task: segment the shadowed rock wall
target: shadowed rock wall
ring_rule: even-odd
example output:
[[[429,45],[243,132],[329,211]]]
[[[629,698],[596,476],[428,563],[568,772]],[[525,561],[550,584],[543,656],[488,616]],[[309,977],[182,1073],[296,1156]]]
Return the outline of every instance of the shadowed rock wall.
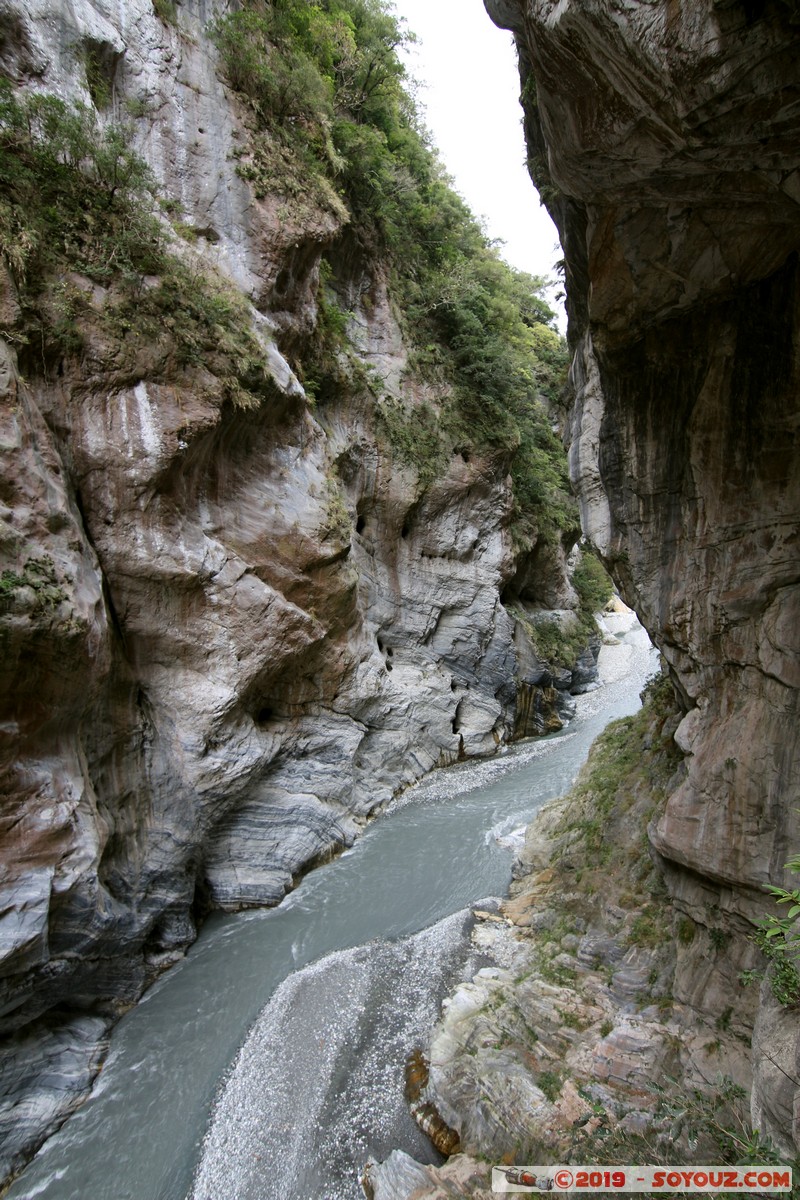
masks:
[[[712,1017],[730,1003],[730,975],[747,957],[751,923],[770,907],[762,885],[791,883],[782,865],[800,846],[797,736],[800,675],[800,545],[798,248],[800,243],[800,18],[794,4],[655,0],[642,4],[532,0],[486,0],[490,15],[517,35],[531,173],[563,235],[575,387],[570,468],[580,493],[585,528],[666,659],[686,713],[674,737],[686,756],[687,773],[649,834],[663,860],[675,906],[704,926],[720,926],[730,938],[726,967],[720,977],[698,954],[680,959],[674,995]],[[786,1015],[777,1037],[771,993],[765,984],[754,1046],[753,1120],[787,1150],[800,1144],[795,1119],[797,1021]]]

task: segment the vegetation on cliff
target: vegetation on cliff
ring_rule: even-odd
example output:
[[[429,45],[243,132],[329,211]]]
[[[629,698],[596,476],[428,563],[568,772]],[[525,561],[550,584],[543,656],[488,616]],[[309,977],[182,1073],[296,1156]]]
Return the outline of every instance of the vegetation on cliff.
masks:
[[[341,308],[331,268],[320,285],[318,331],[298,359],[310,393],[321,400],[354,382],[374,394],[379,429],[398,458],[416,467],[422,488],[430,484],[452,453],[497,452],[508,460],[514,484],[514,536],[523,547],[539,537],[575,536],[579,524],[567,477],[565,455],[546,405],[556,400],[566,371],[566,349],[542,296],[543,281],[509,268],[451,185],[418,119],[397,50],[407,35],[379,0],[326,0],[317,4],[250,0],[212,26],[224,72],[252,110],[252,138],[237,167],[259,195],[275,194],[297,208],[327,209],[336,216],[373,272],[388,272],[395,307],[413,351],[408,369],[437,396],[433,407],[414,407],[384,393],[380,380],[358,369],[346,371],[348,310]],[[257,403],[268,382],[262,345],[254,334],[246,303],[209,270],[192,269],[173,249],[155,205],[172,211],[131,142],[131,129],[49,95],[19,94],[6,79],[0,90],[0,254],[13,280],[17,308],[5,329],[21,352],[46,373],[63,354],[82,353],[87,322],[99,320],[131,358],[142,338],[160,345],[178,368],[206,364],[221,378],[225,396],[240,404]],[[101,297],[80,283],[87,280],[105,290]]]
[[[558,667],[572,668],[580,654],[592,640],[599,637],[595,614],[604,609],[614,593],[613,582],[597,556],[587,544],[581,548],[580,557],[571,574],[571,581],[578,598],[578,606],[572,618],[566,622],[551,618],[534,621],[524,607],[515,604],[508,606],[513,615],[524,627],[540,658]]]
[[[728,1005],[715,1020],[698,1015],[684,997],[686,963],[723,959],[727,936],[719,925],[704,927],[669,898],[661,861],[651,853],[647,832],[684,767],[673,736],[679,718],[669,677],[664,675],[648,684],[639,713],[611,723],[597,740],[571,792],[545,807],[531,826],[503,913],[511,926],[494,925],[481,935],[481,948],[490,947],[499,969],[472,980],[469,1006],[455,998],[431,1049],[439,1071],[433,1102],[445,1101],[449,1118],[459,1116],[463,1152],[493,1162],[591,1162],[608,1165],[629,1161],[670,1163],[679,1152],[687,1162],[770,1163],[782,1161],[774,1145],[750,1125],[740,1068],[747,1051],[747,1015],[728,992]]]
[[[788,889],[766,884],[766,889],[773,897],[776,903],[790,905],[785,915],[768,914],[761,921],[755,940],[770,965],[768,975],[771,992],[781,1005],[788,1008],[800,1008],[800,974],[796,963],[800,955],[800,935],[797,924],[800,913],[800,889]],[[742,973],[741,979],[744,984],[764,978],[764,972],[756,969]],[[785,868],[795,874],[800,873],[800,856],[795,855],[785,864]]]
[[[3,333],[17,346],[23,368],[46,372],[65,354],[80,354],[88,325],[99,323],[118,345],[121,369],[145,341],[178,368],[206,365],[220,378],[226,398],[245,406],[256,403],[268,384],[264,348],[254,333],[247,302],[211,271],[194,269],[171,250],[167,230],[155,214],[156,185],[145,163],[131,148],[131,130],[117,123],[100,126],[96,114],[83,105],[69,105],[53,95],[16,94],[7,80],[0,80],[0,257],[14,282],[14,300],[4,312]]]
[[[241,9],[217,21],[212,30],[228,80],[250,105],[253,127],[251,145],[241,154],[239,170],[261,194],[278,193],[295,206],[318,205],[345,221],[364,261],[389,271],[392,294],[409,343],[414,347],[412,372],[441,391],[436,410],[413,409],[381,395],[379,381],[370,381],[379,401],[380,425],[397,455],[417,468],[423,485],[433,480],[448,454],[476,449],[501,452],[510,459],[516,507],[515,532],[520,541],[578,530],[577,511],[569,492],[564,452],[543,401],[555,401],[564,380],[567,349],[553,326],[553,314],[542,298],[543,281],[510,269],[450,184],[420,122],[404,83],[404,69],[397,51],[407,35],[379,0],[291,0],[277,5],[266,0],[248,0]],[[335,376],[346,311],[322,330],[329,336],[328,374]],[[317,356],[309,366],[315,388],[323,398],[330,389]],[[338,306],[328,291],[328,314]]]

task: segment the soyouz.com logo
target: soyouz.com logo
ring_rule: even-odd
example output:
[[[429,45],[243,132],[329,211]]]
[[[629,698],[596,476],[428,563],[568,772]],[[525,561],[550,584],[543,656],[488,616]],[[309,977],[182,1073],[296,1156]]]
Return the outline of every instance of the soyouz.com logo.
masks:
[[[790,1167],[769,1165],[740,1167],[714,1166],[599,1166],[552,1165],[548,1166],[494,1166],[492,1174],[492,1191],[499,1193],[579,1192],[704,1192],[733,1191],[771,1193],[792,1191],[792,1171]]]

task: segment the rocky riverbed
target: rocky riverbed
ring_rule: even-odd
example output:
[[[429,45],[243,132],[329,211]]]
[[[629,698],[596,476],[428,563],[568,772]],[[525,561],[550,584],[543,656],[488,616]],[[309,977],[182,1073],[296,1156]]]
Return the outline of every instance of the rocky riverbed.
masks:
[[[601,650],[601,664],[617,660],[613,681],[575,698],[575,722],[549,739],[529,739],[488,760],[468,760],[435,773],[399,796],[345,853],[307,875],[277,908],[211,917],[186,957],[160,980],[117,1026],[99,1081],[88,1101],[47,1143],[11,1188],[10,1196],[63,1200],[133,1200],[159,1195],[180,1200],[203,1180],[212,1195],[303,1200],[309,1194],[357,1200],[366,1157],[384,1157],[395,1146],[431,1162],[437,1157],[409,1113],[404,1096],[404,1060],[427,1036],[445,996],[466,970],[472,976],[483,961],[464,936],[476,897],[501,895],[509,884],[512,856],[509,843],[545,801],[562,793],[574,778],[594,738],[612,717],[637,710],[639,689],[654,667],[654,652],[639,628]]]
[[[638,715],[615,723],[599,738],[573,790],[545,806],[528,829],[516,860],[510,893],[497,914],[480,913],[471,940],[487,964],[447,999],[429,1045],[430,1077],[424,1097],[459,1136],[461,1153],[441,1168],[415,1163],[402,1151],[368,1167],[367,1178],[375,1200],[427,1200],[447,1196],[483,1197],[491,1194],[490,1163],[662,1161],[686,1154],[686,1161],[715,1161],[733,1149],[719,1130],[746,1128],[752,1072],[750,1046],[759,988],[742,986],[738,972],[754,967],[761,957],[752,938],[745,956],[731,966],[721,929],[674,905],[666,888],[663,863],[649,848],[647,833],[686,767],[673,737],[680,718],[667,677],[649,685],[645,707]],[[699,989],[718,987],[723,1019],[703,1018],[694,1001]]]

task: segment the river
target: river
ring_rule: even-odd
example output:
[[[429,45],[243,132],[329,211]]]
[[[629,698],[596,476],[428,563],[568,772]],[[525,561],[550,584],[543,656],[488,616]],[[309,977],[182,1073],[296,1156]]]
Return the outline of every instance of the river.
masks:
[[[509,884],[514,832],[527,823],[543,802],[568,788],[596,736],[609,720],[636,711],[643,682],[655,668],[655,656],[642,629],[621,614],[610,619],[621,644],[601,651],[601,687],[578,699],[577,717],[560,733],[518,745],[493,759],[439,770],[397,799],[343,856],[309,874],[278,908],[210,918],[184,960],[161,978],[114,1029],[109,1055],[89,1100],[46,1144],[8,1192],[9,1200],[334,1200],[362,1200],[359,1176],[365,1160],[399,1147],[428,1162],[436,1155],[410,1120],[403,1097],[403,1066],[408,1050],[426,1041],[444,995],[475,965],[468,937],[473,903],[504,894]]]

